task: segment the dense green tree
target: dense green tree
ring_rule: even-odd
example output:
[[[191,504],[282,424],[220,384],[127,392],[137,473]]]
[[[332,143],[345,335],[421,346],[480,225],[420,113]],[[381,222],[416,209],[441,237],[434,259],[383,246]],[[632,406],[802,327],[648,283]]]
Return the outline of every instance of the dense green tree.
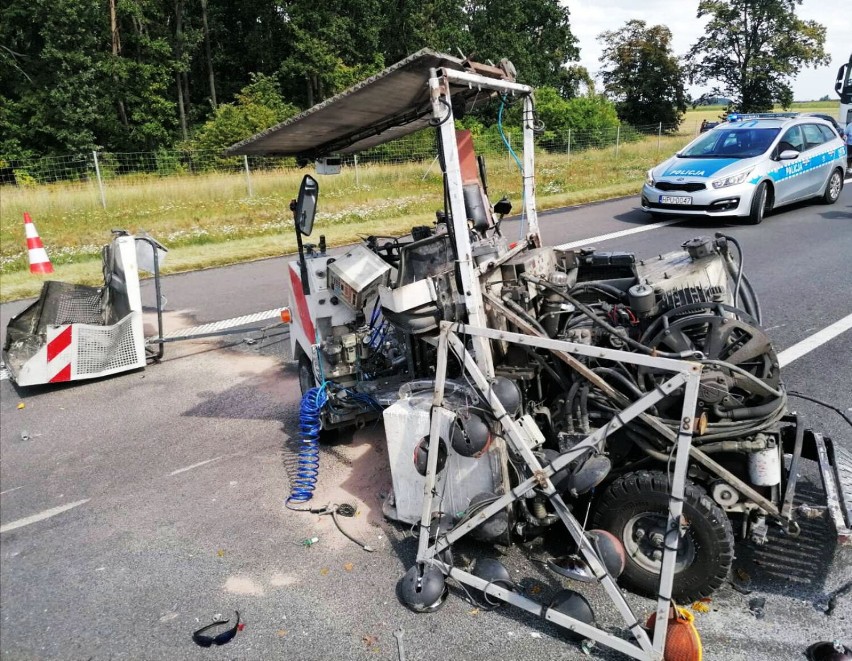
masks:
[[[280,68],[282,82],[290,98],[296,99],[298,103],[310,106],[345,89],[365,77],[382,69],[384,65],[380,42],[382,19],[382,8],[380,0],[326,0],[320,4],[313,0],[291,0],[286,7],[286,25],[292,52],[282,60]]]
[[[284,120],[298,112],[297,108],[283,99],[276,77],[262,74],[253,74],[251,83],[238,94],[235,103],[219,104],[212,118],[201,127],[195,140],[193,146],[202,150],[221,151],[227,147]]]
[[[733,100],[733,109],[743,112],[770,111],[775,102],[788,108],[794,99],[790,82],[805,67],[829,64],[829,59],[824,50],[826,28],[818,22],[799,19],[795,10],[802,0],[699,0],[697,18],[710,17],[704,35],[689,50],[691,77],[696,84],[715,83],[711,94],[728,97]]]
[[[538,87],[549,86],[559,89],[571,85],[572,73],[564,67],[567,62],[577,60],[579,56],[576,39],[571,32],[569,9],[555,0],[505,0],[499,3],[488,0],[466,0],[465,7],[475,59],[482,61],[490,59],[495,62],[504,57],[510,59],[517,69],[519,81]]]
[[[264,115],[260,104],[251,104],[255,118],[248,122],[243,102],[231,103],[251,81],[250,75],[277,76],[284,99],[293,106],[307,107],[425,46],[455,55],[460,52],[482,61],[510,58],[518,68],[519,79],[537,85],[553,85],[565,96],[574,96],[589,76],[576,67],[564,66],[577,58],[576,41],[571,33],[568,12],[557,0],[395,0],[389,3],[382,0],[50,0],[6,0],[0,8],[0,158],[73,153],[95,149],[126,151],[169,149],[180,143],[192,144],[198,131],[209,140],[208,120],[226,121],[214,112],[224,104],[233,124],[258,125]]]
[[[678,126],[687,108],[687,96],[685,92],[685,75],[671,47],[672,34],[668,27],[662,25],[648,26],[645,21],[633,19],[628,21],[618,30],[604,32],[598,37],[604,47],[600,60],[604,65],[601,75],[605,93],[615,100],[618,114],[622,121],[638,126],[656,125],[660,122],[668,126]]]

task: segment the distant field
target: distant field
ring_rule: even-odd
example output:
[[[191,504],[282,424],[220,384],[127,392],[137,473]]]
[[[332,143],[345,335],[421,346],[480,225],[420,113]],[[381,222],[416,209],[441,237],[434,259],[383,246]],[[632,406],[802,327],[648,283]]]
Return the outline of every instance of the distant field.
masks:
[[[28,272],[22,217],[24,212],[30,212],[56,269],[52,279],[97,285],[100,281],[99,247],[109,241],[110,229],[119,228],[134,232],[147,231],[170,248],[165,272],[199,269],[287,253],[296,249],[288,201],[296,195],[303,171],[293,170],[252,173],[253,196],[248,198],[244,176],[237,174],[180,175],[109,181],[109,207],[103,210],[95,183],[54,184],[31,187],[3,187],[0,204],[0,301],[36,295],[43,279]],[[353,168],[346,168],[340,176],[320,178],[320,199],[314,235],[325,234],[330,245],[344,244],[370,234],[403,234],[413,225],[430,223],[441,204],[440,177],[432,160],[405,164],[360,166],[357,178]],[[537,153],[537,198],[539,210],[638,193],[646,170],[696,136],[701,120],[717,121],[723,108],[709,107],[689,111],[678,135],[646,138],[619,146],[617,159],[614,147],[559,153]],[[487,156],[491,200],[507,195],[520,210],[521,182],[515,163],[505,154]],[[833,103],[813,103],[797,106],[794,110],[831,112]]]

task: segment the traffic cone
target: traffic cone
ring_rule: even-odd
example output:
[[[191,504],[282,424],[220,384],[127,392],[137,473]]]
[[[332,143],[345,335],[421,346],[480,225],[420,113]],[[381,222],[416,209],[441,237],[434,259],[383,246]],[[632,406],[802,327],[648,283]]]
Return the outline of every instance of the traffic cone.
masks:
[[[53,273],[53,268],[45,249],[34,224],[28,212],[24,212],[24,219],[29,261],[30,267],[30,272],[36,274],[48,274]]]

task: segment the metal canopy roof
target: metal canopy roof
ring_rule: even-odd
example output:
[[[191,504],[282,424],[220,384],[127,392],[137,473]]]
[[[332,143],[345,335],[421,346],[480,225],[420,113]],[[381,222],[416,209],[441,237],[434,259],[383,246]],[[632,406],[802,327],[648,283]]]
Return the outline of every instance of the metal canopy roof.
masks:
[[[428,126],[432,110],[428,86],[431,68],[449,68],[461,71],[467,69],[461,59],[427,49],[423,49],[341,93],[283,122],[226,149],[227,155],[293,155],[310,159],[334,153],[354,153],[399,138]],[[452,91],[465,100],[468,110],[476,103],[490,99],[492,91],[472,89],[466,86],[454,86]]]

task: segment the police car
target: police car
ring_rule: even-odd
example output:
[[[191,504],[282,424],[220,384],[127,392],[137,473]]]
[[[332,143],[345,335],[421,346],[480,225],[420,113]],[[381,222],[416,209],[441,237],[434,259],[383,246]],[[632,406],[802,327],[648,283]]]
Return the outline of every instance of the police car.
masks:
[[[655,217],[667,215],[689,215],[731,217],[742,217],[752,224],[759,224],[770,210],[804,199],[821,198],[827,205],[836,202],[843,187],[846,162],[845,143],[829,123],[816,117],[784,113],[767,113],[751,115],[729,115],[727,121],[702,134],[671,158],[649,171],[641,195],[642,209]]]

